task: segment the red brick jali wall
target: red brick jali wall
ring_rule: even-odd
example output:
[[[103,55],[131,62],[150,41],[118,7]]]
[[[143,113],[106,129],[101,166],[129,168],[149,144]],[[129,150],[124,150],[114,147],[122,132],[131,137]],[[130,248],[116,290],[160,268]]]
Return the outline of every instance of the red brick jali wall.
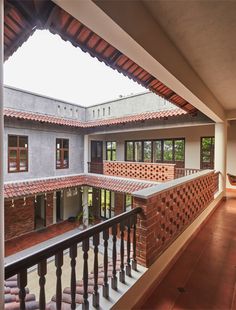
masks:
[[[146,199],[142,199],[134,197],[134,207],[142,207],[143,211],[143,215],[138,218],[137,229],[137,259],[139,263],[146,266],[150,266],[156,259],[195,219],[214,199],[215,181],[213,172],[193,180],[179,185],[163,192],[158,193],[150,198]]]
[[[23,198],[14,199],[14,205],[11,200],[5,200],[5,240],[8,240],[29,232],[33,231],[35,223],[34,224],[35,210],[35,196],[31,197],[27,197],[24,202]],[[53,224],[53,193],[48,193],[46,197],[47,197],[46,202],[46,226]]]
[[[173,180],[175,175],[175,164],[164,164],[148,163],[126,162],[104,161],[103,171],[104,175],[118,176],[121,177],[139,179],[155,181],[164,182],[164,181]]]

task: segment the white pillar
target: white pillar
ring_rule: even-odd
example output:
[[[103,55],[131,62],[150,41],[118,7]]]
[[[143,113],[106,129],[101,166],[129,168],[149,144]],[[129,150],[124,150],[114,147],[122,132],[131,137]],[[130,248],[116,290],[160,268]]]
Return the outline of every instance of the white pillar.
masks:
[[[215,170],[220,172],[219,183],[219,191],[221,192],[225,192],[226,186],[226,163],[227,143],[227,123],[226,121],[222,123],[216,123],[215,126]]]
[[[4,54],[3,44],[4,22],[4,3],[3,5],[4,0],[0,0],[0,309],[4,308],[3,302],[4,298],[4,203],[3,180],[3,140],[4,130],[3,109],[3,63],[4,59],[3,52]]]
[[[89,217],[88,200],[88,188],[89,187],[85,186],[83,188],[82,207],[83,205],[83,225],[86,227],[88,227],[89,223]]]
[[[88,160],[89,162],[88,154],[89,156],[88,151],[88,145],[89,141],[88,139],[88,135],[84,135],[84,173],[88,173]]]

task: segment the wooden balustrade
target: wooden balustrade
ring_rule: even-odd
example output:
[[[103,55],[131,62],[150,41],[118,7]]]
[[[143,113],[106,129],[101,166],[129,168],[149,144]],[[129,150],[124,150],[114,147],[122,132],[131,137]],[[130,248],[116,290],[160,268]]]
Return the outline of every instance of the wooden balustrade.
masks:
[[[19,290],[20,310],[26,309],[26,300],[27,270],[36,265],[38,266],[39,286],[39,309],[45,309],[46,305],[45,289],[47,269],[47,259],[55,256],[56,275],[56,285],[55,289],[56,297],[56,310],[63,309],[62,276],[63,259],[65,250],[69,250],[70,264],[71,271],[70,275],[71,305],[71,309],[76,309],[76,267],[77,249],[78,245],[82,243],[83,259],[83,309],[89,309],[88,290],[89,277],[88,264],[88,258],[90,246],[90,237],[93,245],[94,257],[93,271],[94,278],[93,307],[99,307],[98,276],[99,271],[98,258],[98,248],[100,244],[100,237],[103,237],[104,253],[104,259],[103,268],[104,272],[103,285],[103,296],[109,299],[108,263],[108,239],[112,244],[112,255],[111,259],[112,265],[112,271],[111,288],[117,290],[118,286],[117,271],[117,267],[120,268],[120,280],[123,284],[125,280],[124,268],[127,267],[126,274],[131,277],[130,257],[131,241],[130,235],[132,230],[133,235],[132,239],[133,255],[133,261],[136,261],[136,230],[137,214],[142,212],[142,208],[135,208],[97,225],[72,235],[48,247],[42,248],[13,262],[8,262],[5,266],[5,280],[17,274]],[[120,247],[121,251],[120,255],[121,259],[118,267],[117,237],[121,240]],[[127,235],[127,252],[125,256],[124,236],[125,232]],[[136,263],[133,267],[136,271]],[[111,238],[109,238],[111,232]]]
[[[99,174],[103,174],[103,162],[88,162],[88,172],[91,173]]]

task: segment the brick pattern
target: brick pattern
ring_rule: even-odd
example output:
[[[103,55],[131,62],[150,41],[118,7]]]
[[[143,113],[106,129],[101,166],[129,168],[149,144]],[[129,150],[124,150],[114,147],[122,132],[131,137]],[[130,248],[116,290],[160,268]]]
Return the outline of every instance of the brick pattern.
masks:
[[[219,190],[219,179],[220,173],[219,172],[215,172],[214,175],[214,194],[218,192]]]
[[[34,197],[30,197],[25,200],[26,204],[24,206],[24,198],[20,199],[14,200],[14,207],[10,206],[12,205],[11,201],[5,201],[5,239],[7,240],[23,234],[28,232],[34,230]]]
[[[138,179],[156,181],[160,182],[164,182],[169,180],[173,180],[175,176],[175,164],[170,164],[166,165],[164,164],[148,163],[126,162],[104,161],[104,175],[118,176],[121,177]]]
[[[214,198],[214,181],[215,175],[213,172],[178,186],[147,199],[134,198],[134,207],[142,207],[143,211],[144,211],[142,217],[138,219],[137,228],[137,255],[139,263],[149,267],[156,259],[194,220],[210,203]]]
[[[24,198],[16,199],[14,201],[14,207],[12,207],[12,200],[5,200],[5,240],[8,240],[30,232],[34,231],[35,204],[35,197],[27,197],[24,202]],[[48,193],[46,197],[47,197],[46,204],[46,226],[53,224],[53,193]]]
[[[118,215],[124,212],[124,199],[125,197],[123,193],[115,193],[115,215]]]

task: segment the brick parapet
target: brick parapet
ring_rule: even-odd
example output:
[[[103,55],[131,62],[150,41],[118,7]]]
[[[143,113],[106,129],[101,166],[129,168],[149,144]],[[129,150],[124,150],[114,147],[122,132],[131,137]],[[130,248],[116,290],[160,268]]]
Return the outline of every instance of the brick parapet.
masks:
[[[129,162],[108,161],[104,161],[103,171],[104,175],[116,176],[121,177],[137,179],[154,181],[161,182],[172,180],[175,178],[175,164],[163,164],[151,163]]]
[[[214,197],[215,182],[214,180],[215,176],[213,172],[188,182],[186,182],[163,192],[158,193],[150,198],[146,199],[134,197],[134,207],[142,207],[144,213],[138,218],[137,229],[137,259],[140,264],[149,267],[166,248],[185,230],[206,207],[213,201]]]

